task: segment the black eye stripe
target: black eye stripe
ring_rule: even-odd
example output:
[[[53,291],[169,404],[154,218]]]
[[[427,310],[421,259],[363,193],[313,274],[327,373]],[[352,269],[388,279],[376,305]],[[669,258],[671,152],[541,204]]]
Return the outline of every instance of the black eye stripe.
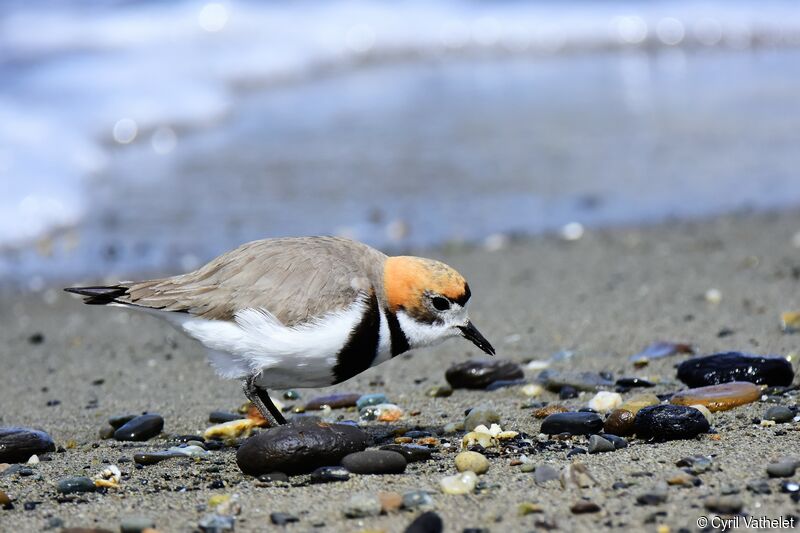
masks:
[[[449,309],[451,305],[449,300],[445,298],[437,296],[432,299],[432,304],[434,308],[440,311],[444,311]]]

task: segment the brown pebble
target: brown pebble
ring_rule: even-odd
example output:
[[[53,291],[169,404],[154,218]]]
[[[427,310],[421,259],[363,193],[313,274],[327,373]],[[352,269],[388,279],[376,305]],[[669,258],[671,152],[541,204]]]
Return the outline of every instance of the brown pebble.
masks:
[[[678,471],[666,479],[668,485],[676,486],[681,486],[692,487],[697,484],[698,478],[686,472],[682,471]]]
[[[731,382],[722,384],[689,389],[673,395],[670,402],[676,405],[690,406],[699,404],[705,406],[712,412],[728,410],[738,406],[750,403],[759,399],[761,395],[761,388],[753,383],[745,382]]]
[[[551,404],[544,407],[537,409],[533,411],[533,416],[538,419],[542,419],[552,414],[559,413],[567,412],[570,410],[566,407],[558,404]]]
[[[11,499],[10,498],[4,491],[0,490],[0,506],[6,506],[10,504],[11,503]]]
[[[394,439],[394,442],[398,444],[405,444],[413,442],[413,439],[409,437],[398,437]]]
[[[633,434],[634,428],[635,414],[625,409],[615,409],[609,414],[604,423],[604,431],[610,434],[620,436],[627,436]]]
[[[387,513],[398,510],[402,506],[403,500],[402,495],[396,492],[379,492],[378,495],[381,505],[382,512]]]
[[[510,466],[518,466],[522,464],[524,462],[518,459],[512,459],[509,463]]]
[[[439,446],[440,442],[437,438],[433,437],[423,437],[416,440],[416,444],[417,444],[425,446]]]
[[[579,514],[600,512],[601,508],[596,503],[589,501],[584,500],[580,500],[573,505],[570,509],[574,514]]]

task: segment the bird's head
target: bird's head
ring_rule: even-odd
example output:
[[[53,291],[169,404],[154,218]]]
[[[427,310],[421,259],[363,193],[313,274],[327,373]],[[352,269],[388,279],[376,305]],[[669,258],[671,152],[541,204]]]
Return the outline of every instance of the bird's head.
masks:
[[[469,319],[466,307],[470,296],[470,289],[465,279],[456,270],[439,261],[409,256],[399,256],[386,259],[384,271],[384,286],[386,299],[389,310],[395,314],[411,348],[429,346],[451,337],[461,336],[469,340],[486,353],[494,356],[495,351],[491,344],[482,336]]]

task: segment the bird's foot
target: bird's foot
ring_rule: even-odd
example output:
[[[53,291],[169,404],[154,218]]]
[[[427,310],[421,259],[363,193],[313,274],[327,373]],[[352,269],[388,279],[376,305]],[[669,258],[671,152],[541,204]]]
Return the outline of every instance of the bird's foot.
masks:
[[[255,381],[258,374],[255,374],[248,377],[243,384],[243,389],[244,393],[248,399],[258,410],[264,419],[268,422],[270,427],[275,427],[286,424],[286,420],[280,411],[274,404],[265,389],[256,386]]]

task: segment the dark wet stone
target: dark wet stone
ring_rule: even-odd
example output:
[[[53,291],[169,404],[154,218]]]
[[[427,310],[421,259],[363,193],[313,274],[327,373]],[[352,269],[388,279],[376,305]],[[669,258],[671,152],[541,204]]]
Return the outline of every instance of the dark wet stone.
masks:
[[[287,425],[269,429],[247,440],[237,451],[237,464],[244,473],[255,476],[276,471],[284,472],[290,475],[308,473],[321,466],[337,465],[345,455],[365,449],[371,440],[369,435],[355,426],[344,424],[328,424],[311,417],[292,419]]]
[[[572,386],[563,386],[558,393],[560,399],[570,399],[577,398],[579,394],[578,390]]]
[[[528,382],[524,379],[508,380],[505,379],[501,380],[497,380],[491,383],[487,386],[485,390],[490,391],[498,390],[504,388],[524,385]]]
[[[594,513],[601,511],[600,506],[593,502],[585,500],[580,500],[570,507],[571,512],[575,514],[579,514]]]
[[[614,386],[613,380],[608,379],[597,373],[591,372],[561,372],[554,370],[543,370],[537,378],[537,381],[542,384],[549,390],[553,392],[559,392],[565,387],[572,387],[579,391],[585,391],[594,392],[604,388],[609,388]]]
[[[559,480],[560,474],[558,470],[551,466],[546,464],[536,466],[534,473],[534,479],[537,484],[544,484],[549,481]]]
[[[168,459],[182,457],[188,457],[185,455],[177,452],[167,451],[155,451],[157,452],[138,453],[133,456],[134,461],[136,464],[147,465],[153,465]]]
[[[443,521],[439,515],[432,511],[423,513],[413,520],[405,530],[405,533],[441,533],[444,528]]]
[[[28,342],[33,345],[37,345],[43,343],[45,339],[44,334],[40,332],[35,332],[28,337]]]
[[[302,397],[301,396],[299,392],[294,390],[288,390],[283,393],[283,398],[291,401],[298,400]]]
[[[604,422],[603,428],[606,433],[621,436],[627,436],[633,434],[634,428],[635,415],[630,411],[623,409],[615,409],[609,414]]]
[[[326,466],[315,469],[311,474],[310,479],[311,483],[325,483],[346,481],[350,479],[350,473],[346,468],[339,466]]]
[[[691,387],[697,387],[737,381],[744,381],[759,384],[786,386],[791,384],[794,376],[794,371],[791,365],[785,358],[778,356],[763,356],[734,352],[725,352],[686,360],[678,366],[678,378]]]
[[[709,422],[699,410],[691,407],[665,404],[646,407],[641,409],[636,415],[634,423],[635,432],[639,437],[661,441],[693,438],[702,433],[706,433],[710,428]]]
[[[114,434],[114,438],[119,441],[145,441],[159,434],[163,430],[164,421],[162,417],[156,414],[147,414],[135,417],[117,429]]]
[[[352,407],[356,406],[357,401],[363,395],[356,393],[342,393],[317,397],[313,398],[306,403],[305,408],[307,410],[320,410],[326,405],[333,409]]]
[[[720,496],[709,496],[704,502],[705,508],[715,513],[724,514],[737,514],[743,509],[743,501],[737,496],[724,495]]]
[[[614,451],[616,448],[614,443],[598,435],[591,435],[589,439],[588,448],[588,453],[592,454],[606,452]]]
[[[270,514],[270,519],[273,524],[281,526],[284,526],[291,523],[299,522],[299,518],[290,514],[286,513],[278,512],[274,512]]]
[[[89,492],[94,492],[96,488],[94,481],[87,477],[71,477],[60,480],[56,486],[59,493],[66,494]]]
[[[45,432],[38,430],[20,427],[0,427],[0,463],[12,463],[25,462],[34,454],[41,454],[55,451],[55,445],[51,437]]]
[[[235,518],[232,516],[213,514],[209,514],[199,521],[198,526],[201,532],[206,533],[219,533],[234,532]]]
[[[612,443],[615,449],[620,449],[628,447],[628,442],[627,440],[616,435],[612,434],[601,433],[599,436]]]
[[[622,388],[626,390],[626,391],[635,388],[651,388],[655,386],[655,383],[649,381],[641,378],[633,377],[619,378],[615,383],[618,388]]]
[[[429,437],[433,436],[432,432],[421,430],[411,430],[403,434],[404,437],[412,438],[413,439]]]
[[[794,418],[795,414],[792,410],[787,407],[783,406],[773,406],[768,409],[764,417],[767,420],[775,421],[777,423],[783,423],[790,422]]]
[[[637,496],[636,500],[639,505],[658,505],[666,502],[668,495],[668,491],[666,486],[657,486],[651,490]]]
[[[566,433],[574,435],[588,435],[598,433],[603,429],[603,421],[601,417],[595,413],[575,412],[553,413],[543,420],[540,431],[543,433],[552,435]]]
[[[419,462],[430,460],[433,452],[431,448],[424,446],[412,444],[390,444],[379,447],[382,450],[386,450],[401,453],[408,463]]]
[[[342,466],[352,473],[361,474],[398,474],[404,472],[407,464],[406,460],[402,454],[393,451],[379,450],[366,450],[352,453],[343,458],[341,462]]]
[[[128,422],[138,416],[134,414],[126,414],[124,415],[120,415],[114,416],[108,419],[108,422],[115,430],[121,427]]]
[[[588,453],[587,449],[579,447],[575,447],[570,450],[566,455],[567,459],[577,455],[583,455]]]
[[[257,479],[262,483],[283,482],[289,482],[289,476],[282,472],[271,472],[264,474],[260,475]]]
[[[111,439],[114,436],[115,428],[109,425],[102,428],[98,431],[98,437],[103,440]]]
[[[676,462],[676,466],[680,467],[694,475],[698,475],[711,470],[713,463],[710,456],[698,455],[694,455],[681,458]]]
[[[686,343],[682,343],[658,341],[651,344],[642,351],[629,357],[629,361],[636,363],[640,363],[677,354],[689,354],[694,353],[693,347]]]
[[[209,415],[209,419],[208,419],[210,423],[218,424],[232,421],[237,420],[244,418],[244,416],[239,414],[223,411],[212,411]]]
[[[518,380],[524,378],[524,373],[520,366],[510,361],[494,359],[490,361],[472,360],[456,364],[447,369],[445,376],[448,383],[455,389],[485,389],[494,382],[501,380]]]
[[[367,407],[386,403],[390,403],[386,395],[382,393],[376,393],[372,394],[367,394],[363,395],[358,399],[356,403],[356,407],[359,411]]]

